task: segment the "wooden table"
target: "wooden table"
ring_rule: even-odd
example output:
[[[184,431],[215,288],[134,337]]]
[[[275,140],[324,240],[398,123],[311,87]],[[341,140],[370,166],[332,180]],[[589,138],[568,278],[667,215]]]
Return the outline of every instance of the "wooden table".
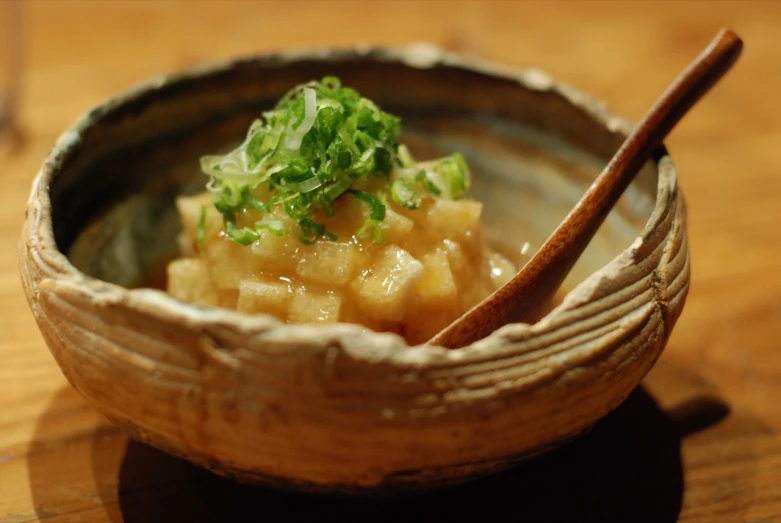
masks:
[[[130,521],[440,521],[464,515],[477,521],[781,522],[781,145],[781,46],[774,34],[781,19],[781,2],[639,2],[589,3],[379,2],[331,2],[248,3],[56,2],[25,4],[27,50],[21,113],[25,142],[11,154],[0,157],[0,233],[3,241],[0,268],[0,522]],[[537,66],[606,100],[616,112],[636,120],[672,78],[697,54],[722,25],[729,25],[745,38],[746,50],[735,71],[685,119],[668,142],[689,201],[693,282],[686,309],[662,358],[630,399],[585,438],[516,470],[440,494],[396,502],[311,499],[236,486],[133,441],[112,427],[69,387],[45,347],[23,297],[17,269],[16,246],[31,180],[57,136],[82,112],[105,97],[149,76],[225,57],[293,46],[403,43],[424,40],[514,66]]]

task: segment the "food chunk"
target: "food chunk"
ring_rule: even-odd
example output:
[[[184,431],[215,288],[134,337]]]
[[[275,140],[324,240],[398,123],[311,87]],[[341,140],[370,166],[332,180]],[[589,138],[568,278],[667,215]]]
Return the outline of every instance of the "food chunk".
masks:
[[[268,270],[282,270],[295,265],[298,250],[301,245],[297,238],[291,235],[277,235],[268,230],[258,230],[259,239],[252,243],[250,248],[253,255],[257,258],[255,262],[258,266],[263,267]]]
[[[237,310],[247,313],[269,313],[283,320],[287,318],[288,308],[292,295],[292,290],[287,282],[279,281],[267,281],[251,278],[245,278],[240,281],[237,305]]]
[[[452,240],[447,239],[443,241],[443,247],[448,259],[450,267],[454,273],[459,274],[468,271],[469,267],[469,262],[468,258],[460,244]]]
[[[219,304],[220,296],[210,281],[208,265],[201,259],[193,258],[183,258],[172,261],[167,267],[168,291],[175,299],[198,305],[208,305],[215,306]]]
[[[210,243],[206,255],[210,269],[209,273],[211,281],[220,290],[234,290],[238,288],[241,280],[246,277],[255,273],[258,269],[256,262],[251,256],[247,256],[245,247],[229,240],[225,237],[219,237]]]
[[[401,214],[396,212],[391,209],[387,209],[385,219],[383,222],[383,227],[385,231],[385,237],[387,242],[400,243],[412,233],[414,226],[414,222],[409,218]]]
[[[434,235],[444,238],[457,238],[476,231],[479,227],[482,210],[482,204],[476,201],[468,200],[450,200],[436,199],[428,210],[426,216],[426,226]]]
[[[365,314],[372,318],[381,320],[398,321],[402,318],[415,283],[423,272],[423,265],[406,251],[394,245],[389,245],[381,251],[374,263],[353,285],[353,290],[360,305]]]
[[[329,285],[342,286],[347,284],[355,269],[357,260],[357,247],[350,243],[319,242],[314,245],[302,248],[300,257],[296,267],[296,274],[304,279]]]
[[[334,292],[325,292],[311,291],[303,287],[298,287],[293,294],[288,320],[297,323],[321,323],[334,322],[338,321],[342,302],[341,296]]]
[[[455,299],[458,291],[446,252],[440,248],[423,256],[422,260],[423,270],[420,277],[415,283],[414,289],[417,299],[425,303],[435,304],[449,301]]]
[[[177,198],[175,203],[180,216],[182,227],[182,233],[180,237],[180,246],[183,252],[191,256],[196,255],[198,251],[197,244],[197,230],[201,217],[202,209],[205,215],[204,228],[204,236],[217,236],[222,228],[222,217],[217,213],[212,204],[210,195],[207,193],[194,196],[181,197]]]

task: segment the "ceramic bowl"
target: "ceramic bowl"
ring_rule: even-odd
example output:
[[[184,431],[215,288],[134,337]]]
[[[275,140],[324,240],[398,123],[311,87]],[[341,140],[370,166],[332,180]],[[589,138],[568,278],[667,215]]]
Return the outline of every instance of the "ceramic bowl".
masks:
[[[90,404],[138,440],[240,481],[319,492],[382,493],[427,489],[484,475],[551,448],[581,433],[621,403],[657,360],[683,308],[690,280],[684,203],[673,162],[662,147],[635,180],[570,275],[562,301],[537,324],[510,324],[468,347],[452,350],[431,346],[411,346],[394,334],[368,332],[353,325],[309,326],[284,324],[271,317],[184,304],[155,288],[155,276],[175,252],[179,223],[172,201],[176,195],[202,190],[205,180],[198,167],[198,156],[226,149],[241,140],[250,122],[292,85],[333,74],[405,121],[405,139],[420,156],[461,150],[474,171],[474,195],[485,203],[485,222],[491,234],[516,248],[539,246],[578,199],[623,140],[630,126],[586,95],[536,70],[513,70],[462,59],[428,46],[393,49],[315,50],[252,57],[156,79],[110,99],[79,119],[58,141],[35,180],[27,209],[20,252],[23,284],[40,331],[66,377]]]

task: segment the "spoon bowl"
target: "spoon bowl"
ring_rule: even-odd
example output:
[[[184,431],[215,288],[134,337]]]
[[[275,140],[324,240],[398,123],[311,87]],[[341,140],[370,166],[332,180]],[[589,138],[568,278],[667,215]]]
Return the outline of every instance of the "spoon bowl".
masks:
[[[484,475],[561,444],[594,424],[628,397],[659,356],[683,308],[690,281],[685,207],[673,163],[663,148],[658,148],[619,200],[565,280],[562,301],[536,324],[510,324],[467,346],[453,350],[430,345],[412,347],[395,334],[368,332],[352,324],[313,326],[284,324],[269,316],[187,305],[150,286],[150,276],[174,254],[179,223],[172,199],[204,188],[197,161],[202,153],[239,142],[250,121],[292,85],[332,73],[402,118],[413,153],[462,151],[474,172],[474,194],[485,203],[485,224],[493,237],[518,250],[527,241],[535,251],[559,224],[623,142],[631,127],[585,94],[536,70],[515,71],[470,61],[430,48],[398,49],[322,50],[277,54],[239,60],[154,80],[125,92],[90,111],[62,135],[34,181],[20,246],[21,274],[28,300],[44,339],[66,377],[89,403],[135,438],[228,477],[297,490],[383,494],[432,488]]]

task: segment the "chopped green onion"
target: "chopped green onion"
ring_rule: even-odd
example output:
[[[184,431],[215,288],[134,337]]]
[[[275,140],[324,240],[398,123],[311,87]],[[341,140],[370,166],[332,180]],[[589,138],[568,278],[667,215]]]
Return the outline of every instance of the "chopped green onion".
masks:
[[[399,163],[403,167],[410,167],[415,163],[413,158],[409,150],[406,145],[400,144],[397,149],[397,155]]]
[[[289,231],[285,224],[282,220],[267,219],[263,219],[255,223],[255,228],[258,230],[267,230],[272,233],[278,236],[288,235]]]
[[[246,227],[242,228],[237,228],[234,221],[225,221],[226,232],[230,239],[242,245],[246,246],[251,244],[258,240],[260,236],[256,230],[253,230]]]
[[[391,196],[396,203],[407,209],[415,209],[419,208],[422,202],[422,195],[416,191],[413,184],[408,180],[404,178],[397,178],[391,186]]]
[[[323,209],[327,216],[332,217],[335,213],[335,205],[333,200],[324,192],[320,192],[315,198],[319,206]]]
[[[386,213],[386,207],[376,196],[368,192],[359,190],[351,190],[347,191],[369,205],[369,216],[371,220],[380,221],[384,220]]]
[[[316,104],[316,93],[314,89],[310,88],[303,88],[304,102],[304,118],[294,126],[292,120],[288,120],[287,133],[286,132],[285,148],[296,151],[301,147],[301,141],[306,134],[311,129],[314,124],[317,111]]]
[[[329,199],[334,200],[343,194],[349,188],[351,184],[351,180],[349,178],[345,178],[330,186],[324,193]]]
[[[201,169],[210,179],[207,187],[214,196],[214,207],[222,214],[227,236],[239,244],[248,245],[259,239],[261,229],[277,234],[290,234],[285,221],[263,216],[281,207],[287,215],[299,224],[301,242],[311,243],[320,238],[336,239],[323,224],[314,221],[315,214],[321,211],[330,217],[336,213],[336,200],[348,192],[369,205],[369,217],[360,229],[360,237],[370,237],[376,242],[384,240],[384,230],[381,223],[385,217],[387,201],[357,188],[376,178],[387,178],[393,201],[409,210],[421,207],[422,195],[416,185],[421,185],[432,197],[461,198],[469,186],[469,170],[462,156],[456,154],[434,161],[416,163],[406,146],[397,142],[402,129],[400,118],[382,110],[374,103],[351,88],[343,86],[338,78],[329,75],[318,82],[314,81],[296,87],[284,95],[274,107],[252,123],[242,143],[226,154],[201,157]],[[251,227],[236,227],[236,215],[245,212],[260,213],[260,219]]]
[[[317,189],[322,186],[321,180],[314,176],[301,182],[291,182],[286,184],[287,187],[294,191],[302,193],[306,193],[311,192]]]
[[[315,243],[320,236],[322,236],[329,240],[333,241],[337,239],[335,235],[326,231],[324,225],[316,223],[308,218],[305,218],[299,221],[300,231],[299,238],[302,243],[309,244]]]
[[[200,208],[200,212],[199,219],[197,223],[196,232],[196,239],[198,250],[201,255],[204,255],[205,251],[204,244],[205,233],[206,211],[206,207],[202,205]]]
[[[442,192],[431,180],[428,176],[425,170],[421,170],[415,177],[416,182],[421,183],[428,193],[435,197],[440,196]]]
[[[384,243],[385,239],[385,233],[384,229],[379,221],[370,218],[366,220],[361,228],[357,231],[355,236],[360,239],[371,238],[373,242],[378,245]]]
[[[463,157],[460,153],[456,153],[441,160],[433,165],[433,170],[441,176],[445,185],[445,191],[453,199],[461,198],[469,187],[471,182],[469,169]]]

